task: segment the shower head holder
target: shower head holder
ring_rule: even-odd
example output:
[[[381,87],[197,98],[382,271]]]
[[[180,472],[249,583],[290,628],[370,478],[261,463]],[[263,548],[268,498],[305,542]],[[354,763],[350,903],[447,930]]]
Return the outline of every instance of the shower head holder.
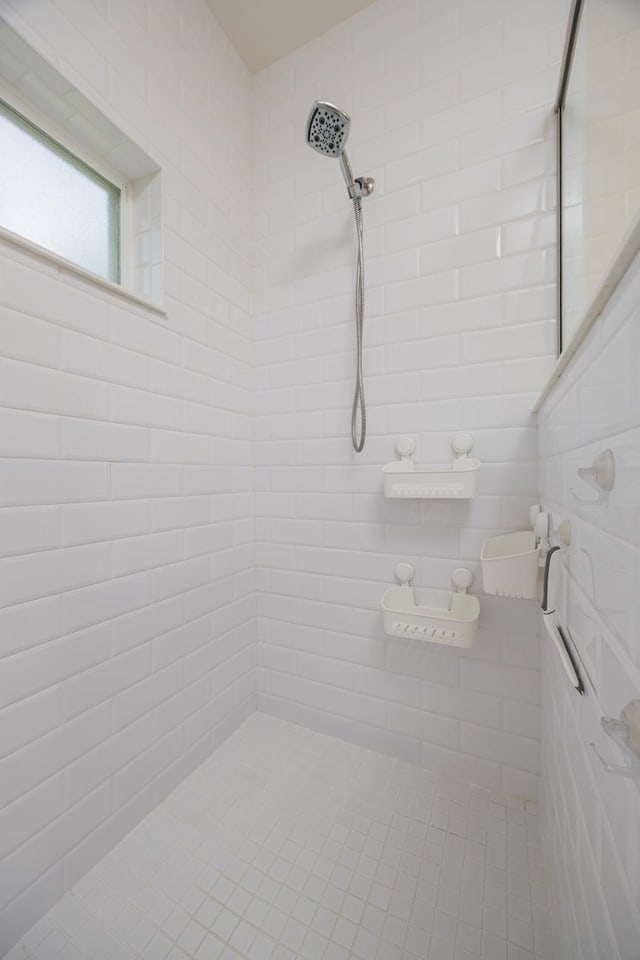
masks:
[[[374,178],[365,176],[355,178],[355,184],[358,189],[357,196],[366,197],[372,194],[375,190],[376,182]]]

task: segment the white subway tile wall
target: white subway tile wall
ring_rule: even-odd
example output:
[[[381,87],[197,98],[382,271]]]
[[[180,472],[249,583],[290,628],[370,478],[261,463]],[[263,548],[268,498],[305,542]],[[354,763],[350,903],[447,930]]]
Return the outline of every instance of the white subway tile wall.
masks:
[[[554,153],[553,100],[567,12],[566,3],[502,0],[382,0],[256,76],[254,101],[254,165],[257,556],[258,706],[268,712],[494,789],[534,799],[537,790],[539,673],[536,606],[483,596],[477,648],[466,652],[384,637],[379,602],[399,560],[410,559],[417,569],[416,585],[448,588],[452,570],[462,562],[475,572],[475,592],[483,592],[478,559],[483,537],[527,526],[529,505],[536,500],[536,432],[531,407],[555,359]],[[333,101],[353,115],[348,148],[356,174],[375,175],[378,189],[364,204],[367,293],[364,357],[370,433],[362,456],[352,452],[349,427],[354,371],[353,299],[355,242],[353,215],[338,166],[304,144],[305,118],[316,97]],[[481,461],[480,496],[471,503],[384,501],[380,465],[393,458],[395,436],[414,435],[419,462],[448,460],[451,435],[461,429],[472,432]]]
[[[493,791],[531,799],[537,795],[540,684],[537,606],[483,596],[478,558],[483,537],[528,526],[528,507],[538,496],[534,400],[553,363],[555,346],[554,141],[553,100],[568,4],[563,0],[381,0],[252,79],[201,0],[31,0],[0,0],[0,14],[162,166],[167,318],[124,303],[3,244],[0,261],[0,497],[0,831],[5,868],[0,909],[1,953],[221,741],[256,705],[262,710]],[[603,609],[576,593],[572,616],[592,623],[584,653],[601,692],[583,703],[565,693],[554,663],[545,667],[545,713],[563,734],[548,746],[546,804],[562,898],[558,935],[568,957],[633,957],[638,891],[637,796],[594,766],[583,745],[593,738],[605,753],[595,703],[614,716],[624,704],[612,690],[638,690],[637,612],[606,568],[632,578],[638,562],[631,485],[605,516],[573,505],[582,548],[593,560]],[[601,327],[578,387],[554,397],[543,416],[543,492],[555,508],[566,503],[573,470],[612,432],[625,438],[619,454],[634,463],[637,339],[628,308],[620,306]],[[365,364],[370,436],[363,456],[353,454],[348,436],[354,369],[353,303],[355,231],[338,164],[316,155],[303,143],[306,114],[317,96],[335,101],[354,115],[349,148],[356,171],[377,177],[377,192],[365,202],[367,304]],[[401,558],[416,564],[418,585],[448,588],[451,571],[462,562],[473,570],[483,610],[477,647],[464,653],[384,637],[379,602]],[[380,465],[392,457],[395,436],[413,434],[422,462],[447,460],[452,432],[472,431],[482,464],[480,497],[468,503],[383,501]],[[527,956],[515,919],[509,952]]]
[[[569,518],[573,537],[566,556],[570,576],[564,614],[588,675],[588,695],[580,699],[567,684],[553,652],[545,647],[543,659],[543,816],[548,861],[552,869],[556,956],[568,960],[636,960],[640,942],[640,795],[635,784],[605,771],[589,744],[593,742],[609,763],[625,763],[625,758],[600,727],[601,715],[617,718],[629,700],[640,698],[640,508],[638,478],[640,459],[640,390],[637,367],[640,350],[640,261],[638,257],[540,414],[540,487],[544,503],[558,521]],[[596,493],[576,475],[579,467],[590,466],[596,456],[609,447],[616,459],[615,485],[603,505],[579,503],[577,498],[596,500]]]
[[[202,0],[96,3],[1,0],[0,15],[162,165],[167,318],[130,304],[1,243],[0,256],[0,852],[3,862],[0,902],[0,954],[254,709],[255,614],[254,610],[249,215],[251,77]]]

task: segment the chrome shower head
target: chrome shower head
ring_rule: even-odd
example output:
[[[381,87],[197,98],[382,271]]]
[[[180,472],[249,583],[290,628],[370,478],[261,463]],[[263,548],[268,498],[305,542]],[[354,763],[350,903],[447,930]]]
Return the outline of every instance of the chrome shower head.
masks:
[[[316,101],[311,110],[307,121],[306,136],[307,143],[318,152],[326,156],[339,159],[350,199],[354,199],[371,194],[375,188],[375,181],[368,177],[354,178],[345,146],[349,135],[351,120],[350,116],[336,106],[326,101]]]
[[[336,106],[325,101],[316,101],[311,110],[307,123],[307,142],[314,149],[328,156],[336,158],[340,156],[344,150],[348,138],[351,121],[350,117]]]

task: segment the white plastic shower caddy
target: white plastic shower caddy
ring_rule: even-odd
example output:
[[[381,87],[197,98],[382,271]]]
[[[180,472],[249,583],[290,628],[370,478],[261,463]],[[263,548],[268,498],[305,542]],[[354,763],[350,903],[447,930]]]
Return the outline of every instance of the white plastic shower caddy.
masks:
[[[414,590],[410,585],[415,575],[414,567],[410,563],[402,562],[397,565],[395,573],[401,585],[388,588],[382,599],[383,620],[385,632],[391,636],[411,638],[434,643],[467,648],[472,646],[476,638],[480,604],[478,598],[466,593],[473,581],[473,574],[465,568],[454,569],[451,579],[456,592],[449,594],[443,591],[430,591],[433,605],[420,605],[415,602]]]
[[[388,498],[430,498],[463,499],[475,497],[477,490],[477,480],[480,460],[468,456],[473,446],[473,438],[467,433],[461,433],[454,436],[451,446],[454,454],[453,462],[449,464],[415,465],[413,458],[415,443],[411,438],[403,437],[396,441],[395,452],[399,458],[383,466],[384,486],[384,495]]]
[[[549,520],[548,514],[541,512],[539,506],[533,506],[531,512],[532,530],[515,532],[490,538],[484,541],[481,553],[481,564],[484,590],[488,594],[504,597],[523,599],[536,599],[538,594],[538,578],[540,566],[544,563],[542,558],[544,550],[548,546]]]

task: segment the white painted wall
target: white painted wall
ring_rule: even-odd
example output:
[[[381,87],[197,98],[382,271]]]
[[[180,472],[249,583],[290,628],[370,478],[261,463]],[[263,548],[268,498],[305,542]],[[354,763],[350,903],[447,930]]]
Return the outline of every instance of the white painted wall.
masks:
[[[161,318],[0,243],[0,863],[0,953],[218,743],[254,706],[253,516],[251,483],[249,210],[248,203],[251,78],[215,22],[204,0],[156,0],[152,3],[1,0],[0,14],[162,166],[167,319]]]
[[[537,494],[535,421],[529,412],[553,362],[555,301],[553,100],[566,18],[565,3],[461,0],[383,0],[256,76],[254,104],[254,171],[256,246],[255,351],[257,386],[256,453],[259,665],[258,702],[262,709],[487,786],[531,798],[536,795],[538,764],[538,623],[535,605],[483,596],[478,647],[466,652],[384,637],[378,604],[399,560],[410,559],[417,568],[416,585],[446,588],[461,561],[476,573],[475,592],[482,592],[478,558],[484,537],[528,526],[528,511]],[[377,177],[377,192],[364,202],[368,292],[365,328],[369,439],[361,457],[352,452],[349,431],[354,369],[353,295],[355,244],[353,218],[338,165],[310,150],[303,141],[306,115],[316,97],[333,101],[353,115],[349,148],[355,172]],[[451,435],[462,428],[473,433],[482,466],[479,497],[471,503],[384,501],[380,466],[393,458],[394,438],[405,433],[416,437],[420,462],[448,460]]]
[[[540,414],[540,487],[544,504],[558,521],[570,519],[573,538],[567,556],[569,590],[564,614],[590,678],[586,696],[580,699],[567,684],[553,652],[545,648],[542,679],[543,727],[542,790],[548,861],[551,867],[557,957],[567,960],[637,960],[640,948],[640,804],[637,786],[604,771],[589,745],[592,741],[611,764],[627,761],[600,728],[600,716],[617,717],[629,700],[640,697],[640,497],[640,391],[637,369],[640,352],[640,261],[638,257]],[[615,487],[603,505],[578,504],[572,491],[582,498],[595,498],[595,493],[577,477],[577,468],[588,465],[606,448],[612,448],[616,461]]]

